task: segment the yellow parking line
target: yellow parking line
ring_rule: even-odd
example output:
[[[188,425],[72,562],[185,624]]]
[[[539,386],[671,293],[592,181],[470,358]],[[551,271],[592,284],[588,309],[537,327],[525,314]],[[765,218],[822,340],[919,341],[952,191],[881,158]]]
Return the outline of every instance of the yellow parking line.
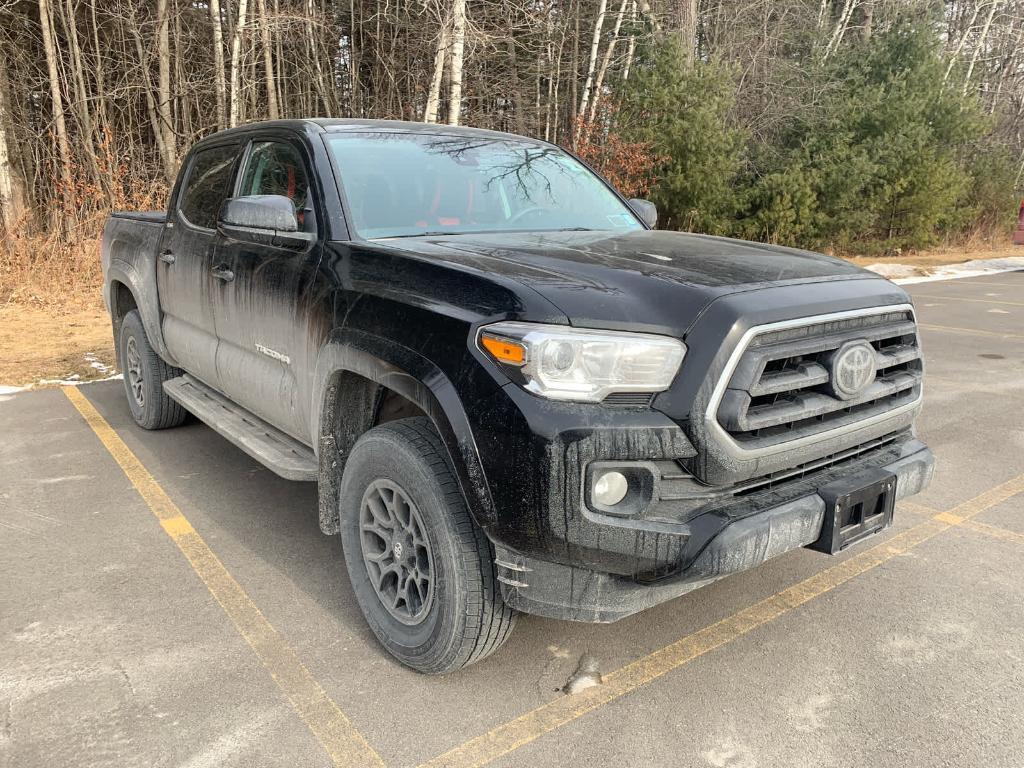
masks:
[[[961,524],[966,528],[991,537],[1024,545],[1024,534],[1013,531],[1000,527],[991,525],[974,520],[966,520]]]
[[[904,553],[952,526],[935,516],[885,541],[716,623],[691,634],[606,676],[603,685],[590,688],[576,695],[558,698],[424,763],[420,768],[476,768],[487,764],[586,714],[615,700],[711,651],[723,646],[895,557]],[[1024,490],[1024,474],[956,507],[950,511],[960,523],[988,508]]]
[[[918,327],[922,329],[955,333],[993,337],[1001,339],[1019,339],[1024,340],[1024,335],[1019,334],[998,332],[979,329],[939,325],[923,323],[919,323]]]
[[[115,460],[227,615],[263,664],[303,721],[337,766],[375,766],[383,768],[384,763],[308,670],[282,636],[269,622],[149,472],[94,407],[76,387],[65,387],[64,392]]]
[[[1017,476],[962,503],[945,513],[959,518],[963,520],[971,518],[1015,496],[1020,493],[1024,493],[1024,474]]]
[[[1017,306],[1024,306],[1024,303],[1020,302],[1009,301],[993,299],[984,299],[968,297],[952,296],[939,296],[915,293],[913,299],[949,300],[978,303],[1003,304]]]

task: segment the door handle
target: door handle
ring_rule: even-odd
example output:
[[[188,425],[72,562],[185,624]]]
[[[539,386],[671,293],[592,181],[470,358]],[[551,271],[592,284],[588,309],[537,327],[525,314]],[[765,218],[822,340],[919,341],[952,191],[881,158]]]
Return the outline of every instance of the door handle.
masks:
[[[234,278],[234,273],[224,265],[218,265],[212,268],[211,273],[215,278],[225,282],[231,282]]]
[[[170,250],[166,250],[160,253],[159,258],[161,261],[169,265],[175,263],[176,258],[174,254]]]

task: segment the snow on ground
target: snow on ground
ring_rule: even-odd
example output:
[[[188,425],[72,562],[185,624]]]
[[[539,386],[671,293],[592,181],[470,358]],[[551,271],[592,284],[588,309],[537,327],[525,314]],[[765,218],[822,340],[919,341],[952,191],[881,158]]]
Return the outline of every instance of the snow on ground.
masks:
[[[906,284],[973,277],[1019,270],[1024,270],[1024,256],[1011,256],[1002,258],[974,260],[957,264],[921,268],[897,263],[880,263],[868,265],[867,269],[875,272],[897,283]]]
[[[101,376],[83,379],[81,374],[69,374],[63,378],[41,379],[33,383],[21,386],[16,386],[0,384],[0,402],[10,399],[17,393],[38,387],[51,386],[78,386],[82,384],[98,381],[118,380],[123,378],[122,374],[117,372],[113,366],[102,363],[94,353],[85,353],[84,360]]]
[[[0,402],[10,399],[15,394],[27,388],[28,387],[21,387],[5,385],[0,385]]]

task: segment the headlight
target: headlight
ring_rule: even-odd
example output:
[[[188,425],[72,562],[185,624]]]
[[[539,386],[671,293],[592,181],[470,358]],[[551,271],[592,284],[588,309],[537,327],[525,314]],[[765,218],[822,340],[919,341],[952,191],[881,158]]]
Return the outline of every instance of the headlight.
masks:
[[[658,392],[669,388],[685,355],[685,345],[676,339],[655,335],[579,329],[563,326],[513,322],[502,322],[480,328],[479,341],[482,349],[504,366],[528,391],[555,400],[598,402],[614,392]]]

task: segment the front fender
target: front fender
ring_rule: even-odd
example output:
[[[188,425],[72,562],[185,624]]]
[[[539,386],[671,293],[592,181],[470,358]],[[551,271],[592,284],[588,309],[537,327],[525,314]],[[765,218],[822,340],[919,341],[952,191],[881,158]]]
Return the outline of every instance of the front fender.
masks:
[[[319,354],[313,381],[310,434],[324,436],[323,426],[330,421],[324,405],[333,403],[332,384],[340,373],[351,372],[392,390],[414,403],[431,419],[447,449],[468,505],[478,523],[486,528],[486,522],[494,519],[494,505],[484,477],[480,456],[468,419],[457,392],[448,377],[431,361],[419,353],[390,339],[384,339],[358,330],[345,329],[332,332]],[[333,484],[321,482],[321,524],[328,533],[332,527],[324,517],[324,493]],[[336,479],[340,467],[328,465]],[[322,440],[315,442],[318,454],[322,453]],[[321,468],[325,468],[325,456],[320,455]]]

